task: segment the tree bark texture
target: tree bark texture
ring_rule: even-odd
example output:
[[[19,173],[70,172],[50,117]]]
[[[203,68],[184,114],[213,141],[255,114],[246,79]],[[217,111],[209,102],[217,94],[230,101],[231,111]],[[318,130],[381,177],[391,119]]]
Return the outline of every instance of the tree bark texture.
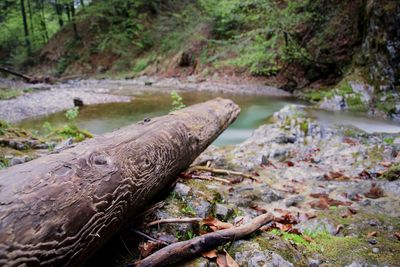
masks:
[[[229,100],[219,98],[174,112],[165,116],[141,122],[84,142],[57,154],[51,154],[24,164],[14,166],[0,172],[0,266],[35,265],[71,266],[80,264],[113,235],[134,215],[140,213],[145,205],[162,190],[170,186],[180,172],[184,171],[191,163],[237,116],[240,110],[238,106]]]

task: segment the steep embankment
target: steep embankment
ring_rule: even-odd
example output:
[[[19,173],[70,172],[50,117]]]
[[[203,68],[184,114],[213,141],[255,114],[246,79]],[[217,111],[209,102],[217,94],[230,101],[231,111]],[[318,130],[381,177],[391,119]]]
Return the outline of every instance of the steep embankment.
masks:
[[[85,76],[129,78],[144,75],[171,77],[184,77],[195,75],[198,81],[205,78],[239,80],[255,79],[291,91],[299,90],[301,96],[307,91],[306,98],[317,102],[321,100],[323,108],[365,110],[372,105],[374,114],[397,116],[400,111],[397,107],[400,73],[400,4],[395,0],[377,1],[369,0],[341,1],[249,1],[182,0],[178,1],[165,1],[162,5],[155,1],[150,1],[128,8],[129,1],[111,8],[102,1],[96,2],[78,14],[78,39],[74,38],[73,29],[68,25],[55,35],[40,53],[39,64],[33,71],[58,76]]]

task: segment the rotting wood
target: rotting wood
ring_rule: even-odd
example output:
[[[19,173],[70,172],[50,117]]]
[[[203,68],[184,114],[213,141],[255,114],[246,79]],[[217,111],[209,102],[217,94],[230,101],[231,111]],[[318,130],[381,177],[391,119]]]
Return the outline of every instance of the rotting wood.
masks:
[[[189,240],[175,243],[165,247],[144,259],[135,263],[135,267],[175,266],[180,262],[197,256],[201,256],[201,253],[209,251],[228,242],[241,239],[251,234],[267,223],[273,221],[273,216],[269,214],[262,214],[247,224],[240,226],[214,232],[199,236]]]
[[[56,266],[65,265],[74,266],[83,264],[84,260],[94,252],[134,216],[142,212],[145,207],[158,193],[172,184],[180,173],[189,167],[191,163],[236,118],[240,110],[238,106],[229,100],[219,98],[176,111],[171,114],[132,125],[111,133],[88,140],[69,149],[0,171],[0,266],[39,265]]]

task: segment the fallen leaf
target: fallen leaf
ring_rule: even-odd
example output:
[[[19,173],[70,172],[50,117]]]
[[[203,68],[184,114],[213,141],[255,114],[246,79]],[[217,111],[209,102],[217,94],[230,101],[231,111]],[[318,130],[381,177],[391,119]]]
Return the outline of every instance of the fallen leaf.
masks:
[[[347,210],[352,214],[357,214],[358,212],[359,211],[352,207],[347,207]]]
[[[227,256],[223,254],[219,254],[217,257],[217,260],[216,261],[218,266],[221,267],[227,267],[226,257]]]
[[[351,138],[347,137],[344,137],[343,139],[343,143],[350,144],[348,145],[354,146],[358,144],[358,140],[356,139]]]
[[[312,208],[319,209],[327,209],[331,206],[349,206],[353,204],[350,202],[345,202],[337,200],[331,198],[326,195],[321,195],[318,200],[310,202],[309,204]]]
[[[218,250],[215,249],[211,250],[207,252],[202,253],[202,256],[206,258],[211,259],[217,258],[218,254],[217,256],[217,251]]]
[[[376,199],[384,196],[384,191],[374,183],[371,186],[370,190],[366,193],[364,195],[369,198]]]
[[[294,165],[295,164],[291,161],[287,161],[286,163],[288,167],[293,167]]]
[[[311,242],[315,242],[314,241],[310,236],[303,234],[302,236],[304,240],[305,240],[311,243]]]
[[[148,241],[144,243],[141,243],[139,246],[139,250],[142,257],[146,257],[153,253],[156,250],[160,247],[160,243],[159,243],[152,241]]]
[[[226,255],[226,262],[228,267],[239,267],[238,263],[230,256],[228,252],[224,249],[224,251]]]
[[[357,178],[364,180],[368,180],[372,179],[372,177],[370,173],[366,170],[363,170],[363,171],[359,173]]]
[[[388,161],[383,161],[379,163],[381,166],[386,167],[390,167],[392,164],[392,162]]]
[[[340,172],[336,172],[332,171],[330,172],[329,173],[324,175],[324,179],[327,180],[347,180],[350,178],[346,176],[342,173]]]
[[[339,234],[342,229],[344,229],[344,226],[341,224],[339,224],[336,228],[336,230],[335,235]]]
[[[370,232],[366,235],[369,237],[376,237],[377,236],[377,232],[375,231],[371,232]]]
[[[267,211],[267,210],[263,208],[262,208],[257,205],[253,203],[251,203],[250,205],[250,209],[251,208],[263,214],[268,212]]]
[[[395,232],[394,235],[400,242],[400,232]]]
[[[284,212],[282,216],[278,217],[274,217],[274,221],[278,223],[285,224],[297,224],[299,222],[297,218],[295,216],[288,212]]]
[[[233,225],[229,223],[223,222],[217,219],[212,217],[208,217],[208,218],[202,220],[201,224],[209,226],[213,231],[214,231],[231,228],[233,227]]]

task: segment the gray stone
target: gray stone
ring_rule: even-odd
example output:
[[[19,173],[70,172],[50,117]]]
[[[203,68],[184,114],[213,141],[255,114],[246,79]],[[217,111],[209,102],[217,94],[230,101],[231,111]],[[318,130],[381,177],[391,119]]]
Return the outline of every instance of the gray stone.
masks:
[[[192,189],[188,186],[182,183],[177,183],[174,189],[174,192],[178,195],[176,196],[183,197],[188,196],[191,190]]]
[[[351,264],[344,266],[347,267],[368,267],[368,264],[364,263],[356,262],[352,262]]]
[[[217,203],[215,206],[215,214],[218,219],[224,220],[228,218],[233,212],[233,209],[228,207],[229,206],[225,205]]]
[[[309,260],[308,258],[308,267],[318,267],[321,263],[322,262],[318,259],[314,259],[310,258]]]
[[[301,202],[303,202],[305,199],[305,197],[301,195],[297,195],[299,196],[296,196],[289,198],[285,201],[285,206],[288,207],[295,206]]]
[[[202,200],[197,204],[192,204],[196,213],[196,217],[197,216],[201,218],[205,218],[208,217],[209,213],[211,212],[212,206],[209,202]]]
[[[372,250],[373,253],[379,253],[379,248],[374,247]]]
[[[9,166],[12,166],[24,163],[30,160],[31,159],[27,156],[22,156],[24,157],[16,157],[12,158],[9,162]]]

